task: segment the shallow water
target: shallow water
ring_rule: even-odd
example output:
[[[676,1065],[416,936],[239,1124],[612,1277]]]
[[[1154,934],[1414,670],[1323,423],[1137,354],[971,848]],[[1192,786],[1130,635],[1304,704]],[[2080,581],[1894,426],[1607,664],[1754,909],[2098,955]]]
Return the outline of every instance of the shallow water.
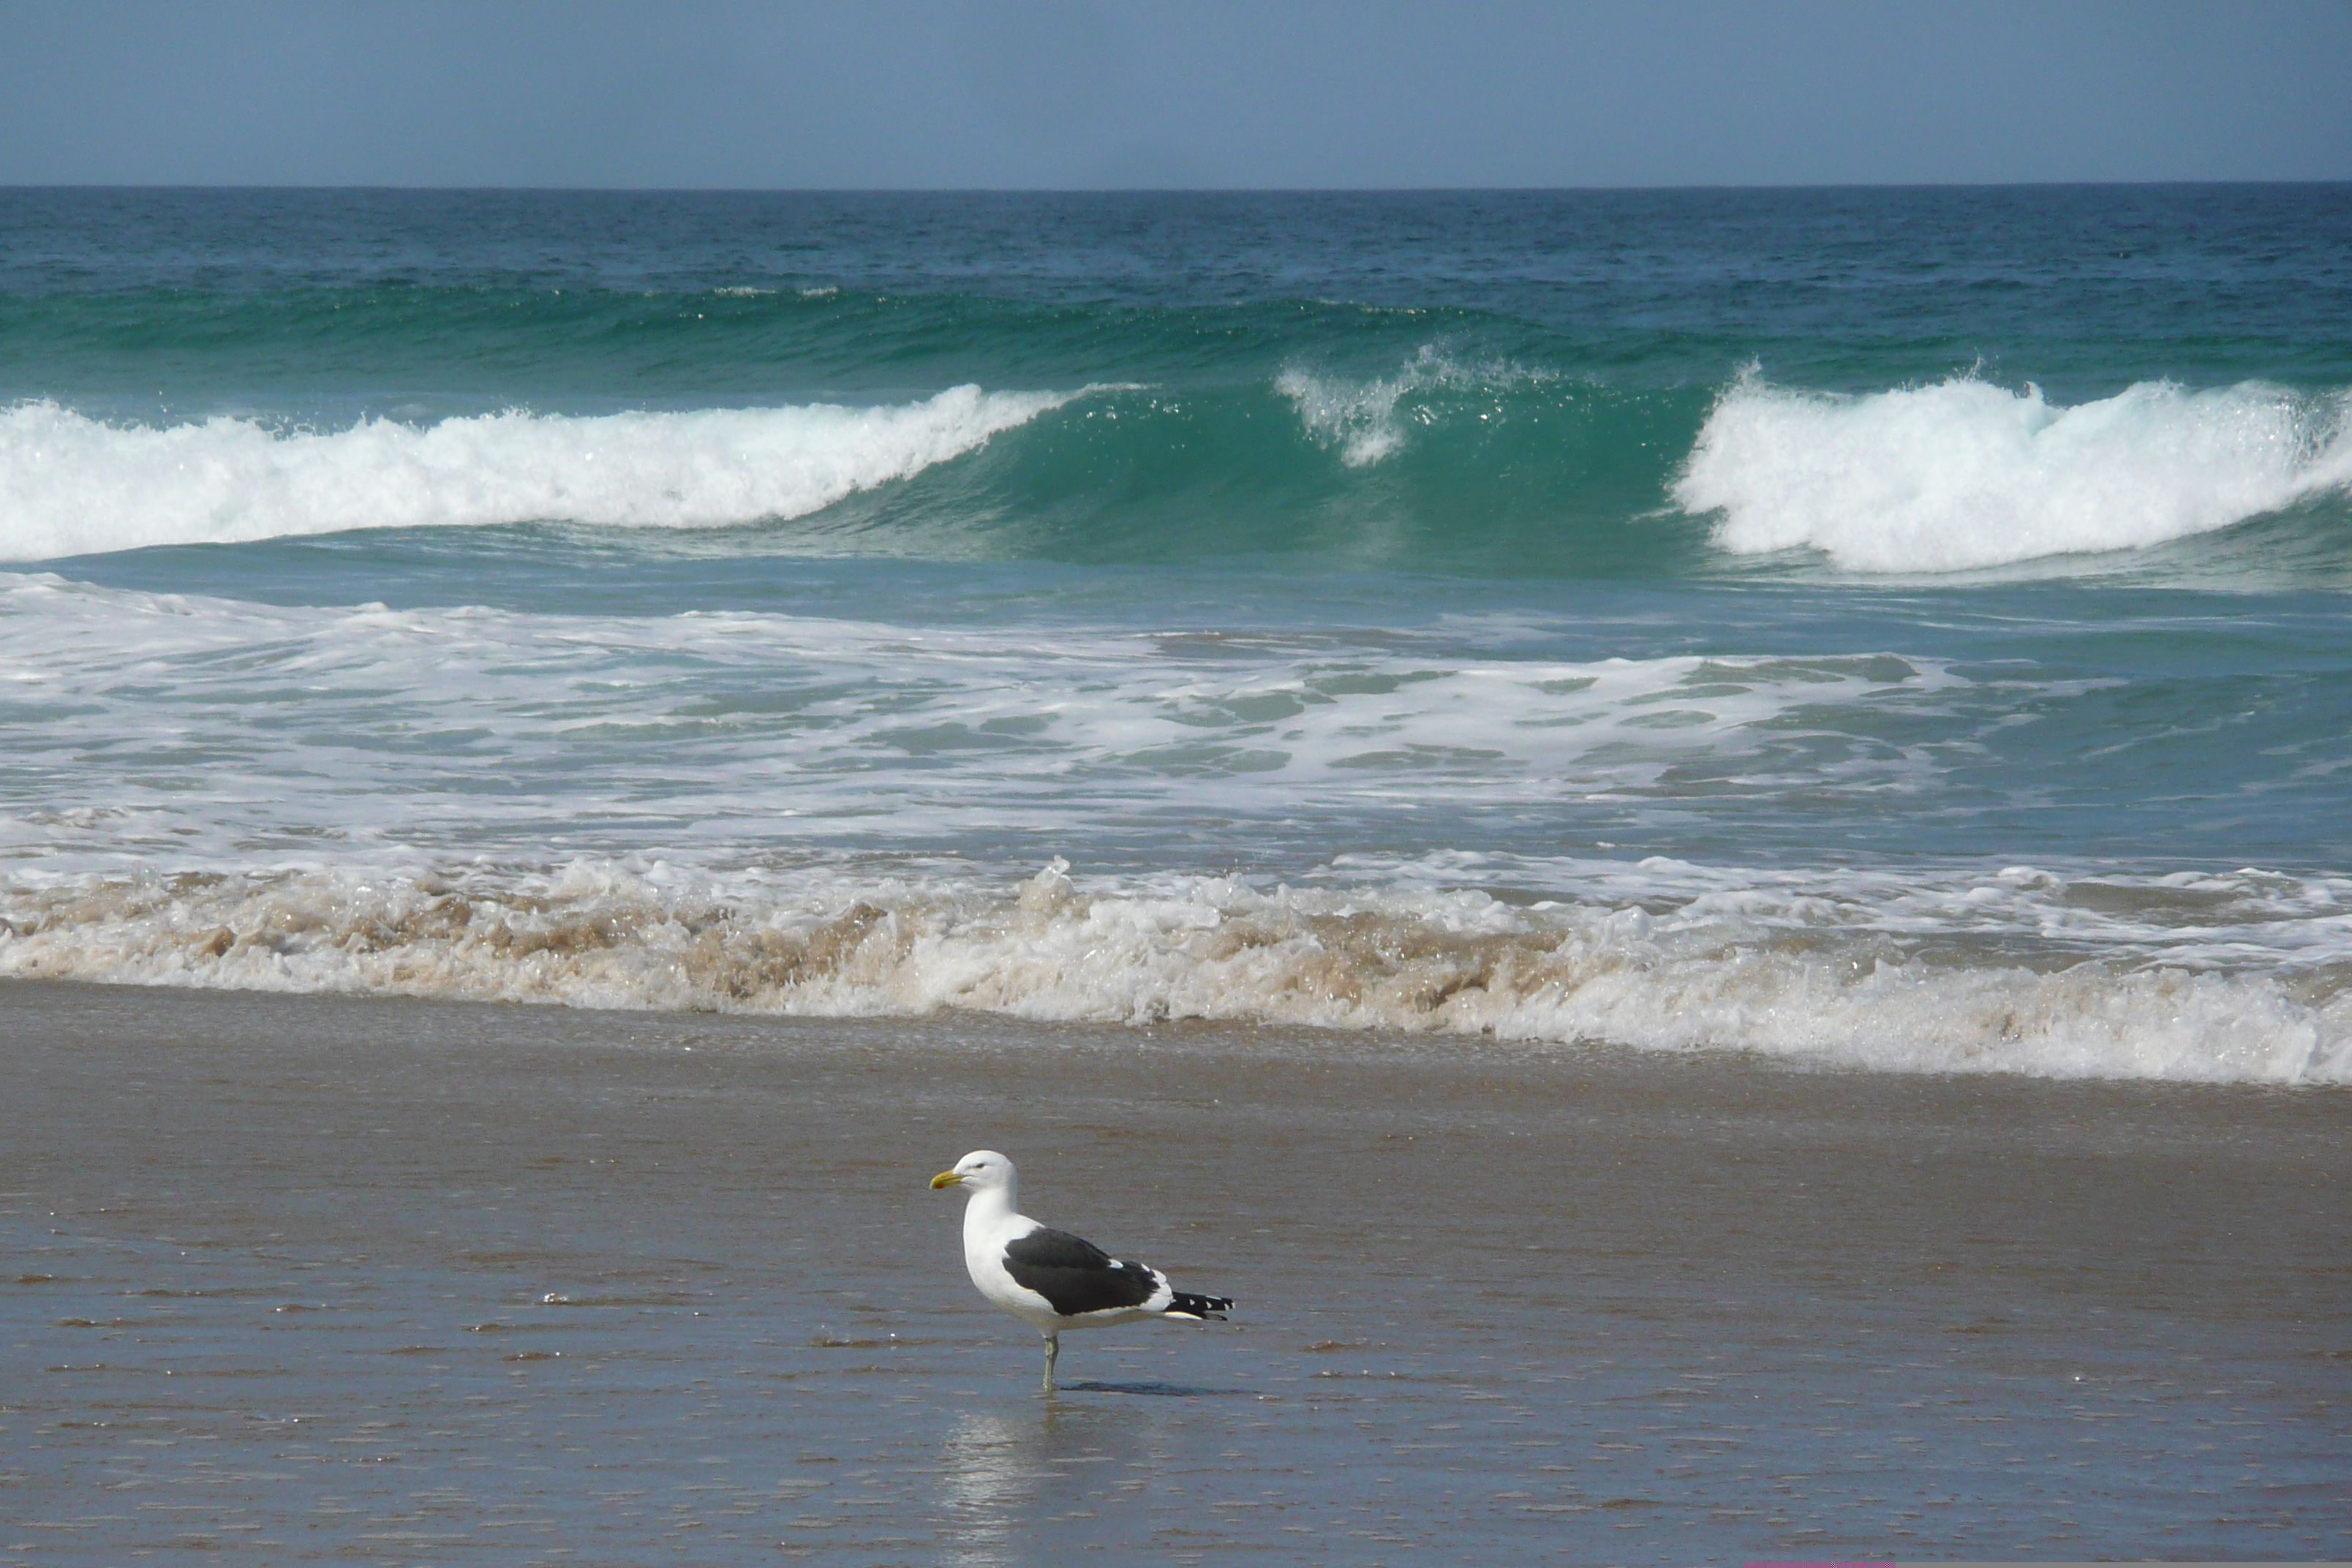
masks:
[[[1189,1027],[1055,1029],[1000,1021],[838,1023],[202,994],[9,985],[0,1143],[9,1282],[0,1284],[0,1549],[25,1562],[99,1563],[215,1549],[286,1560],[570,1562],[1037,1562],[1099,1544],[1187,1560],[1682,1563],[1770,1557],[2326,1558],[2346,1552],[2347,1345],[2340,1094],[1799,1071],[1738,1056],[1667,1057]],[[982,1143],[1023,1162],[1024,1206],[1241,1302],[1230,1325],[1140,1325],[1069,1338],[1059,1398],[1038,1396],[1036,1337],[982,1307],[961,1275],[955,1199],[926,1190],[928,1173]]]

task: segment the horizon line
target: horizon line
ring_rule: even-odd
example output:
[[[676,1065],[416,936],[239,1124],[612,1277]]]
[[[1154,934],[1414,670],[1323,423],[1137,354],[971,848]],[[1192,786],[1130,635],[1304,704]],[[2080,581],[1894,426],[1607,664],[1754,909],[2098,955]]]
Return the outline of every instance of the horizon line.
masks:
[[[1142,185],[1139,186],[947,185],[505,184],[227,182],[0,182],[0,194],[47,191],[259,192],[525,195],[974,195],[1127,196],[1581,195],[1677,193],[2078,189],[2352,186],[2352,176],[2330,178],[2278,178],[2050,179],[2005,181],[1886,181],[1519,185]]]

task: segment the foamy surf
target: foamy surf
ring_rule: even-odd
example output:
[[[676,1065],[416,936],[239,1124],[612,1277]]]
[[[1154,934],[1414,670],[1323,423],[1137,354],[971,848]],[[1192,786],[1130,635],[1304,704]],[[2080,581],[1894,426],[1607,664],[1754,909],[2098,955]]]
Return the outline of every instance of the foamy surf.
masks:
[[[1080,394],[988,392],[964,384],[914,404],[864,408],[830,405],[572,416],[510,411],[419,426],[373,418],[341,430],[288,429],[229,416],[178,426],[114,425],[47,400],[0,411],[0,559],[32,561],[160,545],[244,542],[371,528],[470,526],[556,521],[642,528],[707,528],[794,518],[970,452]]]
[[[1737,555],[1813,548],[1844,569],[1878,573],[1938,573],[1983,568],[2060,554],[2135,550],[2228,527],[2325,492],[2352,488],[2352,431],[2345,395],[2314,398],[2256,383],[2193,393],[2164,382],[2140,383],[2112,397],[2072,406],[2053,405],[2035,386],[2018,393],[1969,376],[1857,397],[1778,388],[1749,374],[1718,400],[1672,489],[1676,502],[1692,514],[1720,513],[1714,542]]]
[[[33,706],[0,714],[0,739],[36,784],[0,801],[0,857],[36,856],[60,871],[157,857],[174,868],[300,846],[349,861],[372,847],[522,858],[556,845],[613,854],[649,842],[717,859],[782,845],[973,846],[973,835],[1016,829],[1057,848],[1078,821],[1100,855],[1116,842],[1175,855],[1192,821],[1356,821],[1402,807],[1539,810],[1561,799],[1677,800],[1701,778],[1749,795],[1829,784],[1847,793],[1916,793],[1938,765],[1918,747],[1888,748],[1879,731],[1890,713],[1972,737],[1989,688],[1899,656],[1493,660],[1424,637],[1193,637],[1087,625],[929,626],[736,611],[652,616],[522,614],[488,608],[287,605],[102,588],[44,574],[0,574],[0,686]],[[208,759],[200,790],[148,763],[194,746]],[[84,728],[97,723],[119,741],[94,759]],[[273,710],[298,693],[302,722],[289,726]],[[495,767],[502,789],[480,789],[481,767]]]
[[[1662,911],[1611,900],[1516,908],[1473,890],[1257,889],[1230,878],[1181,878],[1086,889],[1059,860],[1016,888],[886,880],[790,884],[751,874],[720,879],[668,865],[583,860],[543,873],[367,876],[320,868],[220,876],[18,878],[0,888],[0,973],[15,977],[823,1016],[915,1016],[953,1009],[1110,1025],[1192,1019],[1680,1050],[1737,1050],[1823,1065],[1884,1070],[2305,1085],[2352,1083],[2352,992],[2283,974],[2098,961],[2035,966],[1984,946],[1972,957],[1894,944],[1883,931],[1834,930],[1826,901],[1787,900],[1779,921],[1704,897]],[[2005,879],[2024,895],[2054,879],[2021,870]]]

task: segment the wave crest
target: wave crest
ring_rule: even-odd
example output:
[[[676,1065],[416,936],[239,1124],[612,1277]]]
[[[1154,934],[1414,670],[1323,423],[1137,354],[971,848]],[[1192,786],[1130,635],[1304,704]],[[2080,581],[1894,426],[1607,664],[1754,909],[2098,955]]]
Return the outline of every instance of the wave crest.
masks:
[[[339,431],[285,430],[236,416],[164,427],[106,424],[46,400],[0,411],[0,560],[40,560],[158,545],[240,542],[367,528],[457,526],[559,521],[635,527],[703,528],[797,517],[967,453],[1079,394],[986,392],[966,384],[911,405],[863,408],[830,405],[569,417],[512,411],[415,426],[373,418]]]
[[[1436,344],[1422,346],[1393,375],[1360,381],[1314,374],[1295,365],[1283,371],[1275,383],[1276,391],[1292,403],[1307,435],[1319,445],[1337,448],[1345,466],[1370,468],[1404,447],[1408,422],[1431,423],[1438,415],[1426,402],[1432,393],[1497,392],[1556,379],[1549,373],[1531,371],[1500,362],[1472,365],[1456,360]]]
[[[2316,399],[2258,383],[2194,393],[2163,382],[2137,384],[2113,397],[2069,407],[2053,406],[2034,386],[2021,395],[1971,377],[1854,397],[1773,387],[1749,374],[1718,400],[1672,489],[1675,501],[1692,514],[1722,513],[1714,542],[1732,553],[1751,554],[1812,547],[1847,569],[1883,573],[1967,571],[2058,554],[2131,550],[2221,529],[2328,490],[2352,488],[2352,407],[2342,395]]]

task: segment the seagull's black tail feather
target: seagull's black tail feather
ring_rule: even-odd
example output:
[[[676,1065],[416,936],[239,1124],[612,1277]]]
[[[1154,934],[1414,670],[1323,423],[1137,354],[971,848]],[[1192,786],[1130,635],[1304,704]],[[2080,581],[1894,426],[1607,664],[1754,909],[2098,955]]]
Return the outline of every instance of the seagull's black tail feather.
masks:
[[[1233,1299],[1180,1292],[1174,1292],[1172,1302],[1162,1315],[1204,1321],[1225,1321],[1226,1313],[1234,1305]]]

